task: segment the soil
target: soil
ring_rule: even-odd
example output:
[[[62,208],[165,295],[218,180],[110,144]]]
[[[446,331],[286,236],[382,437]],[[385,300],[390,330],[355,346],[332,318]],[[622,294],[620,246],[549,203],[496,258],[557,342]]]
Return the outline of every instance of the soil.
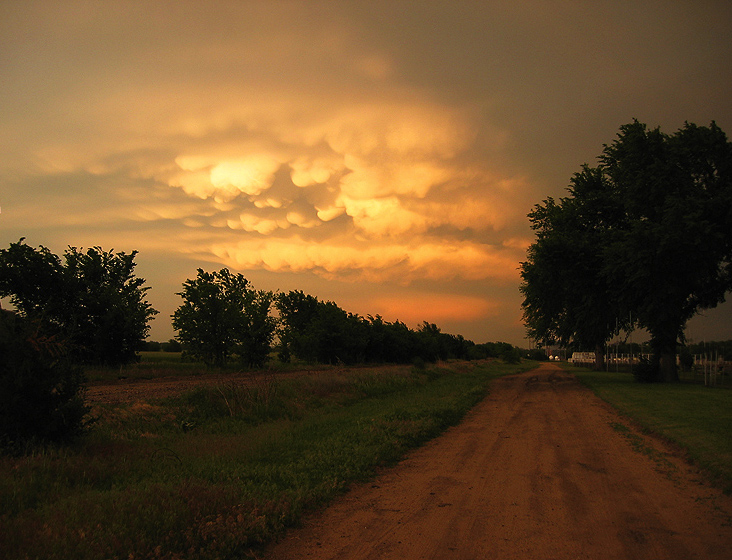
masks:
[[[465,421],[411,454],[395,467],[384,471],[369,483],[355,486],[327,509],[307,517],[300,526],[266,551],[265,560],[326,559],[416,560],[539,559],[631,559],[718,560],[732,558],[732,498],[705,483],[702,475],[668,444],[642,434],[556,364],[546,364],[535,370],[494,380],[489,396],[466,417]],[[633,448],[627,434],[641,447]]]

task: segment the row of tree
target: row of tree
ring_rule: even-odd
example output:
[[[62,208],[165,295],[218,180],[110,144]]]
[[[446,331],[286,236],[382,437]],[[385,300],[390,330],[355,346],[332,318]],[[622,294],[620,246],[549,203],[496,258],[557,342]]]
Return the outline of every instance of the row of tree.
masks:
[[[184,302],[173,314],[173,326],[184,349],[190,356],[215,366],[224,366],[234,357],[247,367],[260,367],[266,363],[276,339],[279,359],[288,363],[293,357],[309,362],[354,364],[359,363],[408,363],[417,359],[430,362],[452,358],[473,359],[509,352],[504,346],[477,345],[461,336],[444,333],[434,324],[424,322],[416,331],[399,321],[391,323],[378,316],[363,317],[343,310],[335,302],[325,301],[299,291],[284,293],[255,290],[241,274],[233,273],[225,268],[217,272],[208,272],[198,269],[196,278],[187,280],[179,294]]]
[[[157,313],[146,299],[145,281],[134,274],[136,253],[113,253],[96,247],[83,252],[71,246],[60,258],[44,247],[33,249],[21,240],[0,251],[0,297],[8,297],[17,311],[0,310],[0,449],[22,451],[29,442],[67,440],[79,434],[86,428],[89,409],[83,400],[84,364],[122,365],[137,360],[137,351],[143,349],[150,319]],[[184,301],[172,316],[178,339],[165,344],[171,349],[180,348],[191,357],[221,367],[234,358],[245,367],[261,366],[267,361],[277,338],[280,360],[288,361],[293,357],[312,362],[339,363],[432,361],[454,357],[467,359],[497,356],[517,360],[517,350],[505,342],[476,345],[462,337],[442,333],[436,325],[425,323],[415,331],[400,322],[388,323],[378,316],[365,318],[344,311],[333,302],[324,302],[296,290],[287,294],[255,290],[244,277],[225,268],[217,272],[198,271],[196,278],[187,280],[179,294]]]
[[[621,127],[616,141],[604,147],[597,167],[585,166],[570,179],[569,196],[556,200],[548,197],[528,215],[536,237],[521,268],[524,319],[529,336],[539,341],[596,351],[598,368],[602,367],[604,343],[620,332],[642,327],[650,333],[654,367],[658,379],[677,380],[676,361],[677,344],[683,343],[686,322],[698,312],[719,305],[732,288],[732,144],[714,122],[707,128],[688,123],[671,136],[636,121]]]
[[[690,355],[703,355],[712,356],[725,361],[732,361],[732,340],[728,340],[724,341],[707,341],[687,344]]]
[[[294,358],[310,362],[333,363],[408,363],[417,359],[430,362],[452,358],[471,359],[510,354],[513,346],[503,343],[477,345],[461,336],[444,333],[435,325],[425,322],[415,330],[399,321],[391,323],[378,316],[363,317],[347,312],[334,303],[297,291],[278,293],[254,289],[245,277],[224,268],[214,273],[199,269],[195,278],[186,280],[179,294],[183,301],[172,317],[177,336],[175,342],[188,356],[214,366],[224,366],[234,358],[245,367],[259,367],[265,364],[276,344],[279,358],[286,362]],[[110,365],[120,365],[135,361],[149,330],[149,321],[157,312],[146,299],[145,280],[134,275],[136,253],[110,252],[97,247],[82,251],[71,246],[60,258],[45,247],[32,248],[22,240],[0,251],[0,297],[8,297],[19,313],[34,323],[42,336],[63,342],[71,362]]]

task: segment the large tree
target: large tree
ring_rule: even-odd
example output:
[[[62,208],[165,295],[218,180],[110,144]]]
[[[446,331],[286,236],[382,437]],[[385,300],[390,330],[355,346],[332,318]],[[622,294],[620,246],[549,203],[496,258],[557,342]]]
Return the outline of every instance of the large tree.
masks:
[[[298,290],[285,293],[279,293],[276,298],[275,304],[279,314],[279,333],[280,348],[279,359],[284,362],[290,362],[293,355],[299,358],[312,361],[316,360],[317,351],[313,344],[311,325],[315,322],[320,304],[319,299]]]
[[[725,300],[725,294],[732,289],[732,146],[725,134],[714,122],[707,128],[687,123],[672,136],[635,121],[622,127],[616,140],[605,148],[600,158],[601,168],[614,190],[616,199],[622,204],[624,215],[606,253],[604,272],[614,291],[614,297],[623,300],[631,310],[638,325],[650,332],[655,364],[663,380],[677,380],[676,361],[677,344],[683,341],[686,322],[701,310],[714,307]]]
[[[608,239],[608,232],[619,218],[619,208],[601,171],[584,165],[582,171],[572,177],[569,189],[570,196],[556,201],[550,197],[528,214],[532,229],[536,232],[537,239],[528,249],[526,262],[521,263],[522,282],[520,290],[524,296],[522,307],[529,337],[547,344],[558,343],[562,345],[594,349],[596,357],[596,369],[603,367],[605,342],[626,324],[621,320],[625,317],[618,302],[610,298],[610,288],[603,274],[603,255]]]
[[[177,338],[190,355],[210,365],[224,367],[233,355],[238,354],[246,366],[261,366],[267,360],[275,330],[275,320],[268,314],[274,298],[273,293],[252,290],[247,279],[224,268],[217,272],[207,272],[199,268],[195,279],[188,279],[183,285],[183,291],[178,293],[184,301],[173,315],[173,328],[178,331]]]
[[[630,328],[629,321],[650,332],[656,370],[662,380],[676,380],[676,347],[682,339],[687,320],[701,310],[719,305],[732,287],[732,145],[716,123],[704,128],[688,123],[672,136],[635,121],[622,127],[614,143],[605,146],[597,168],[586,167],[573,178],[570,196],[556,204],[551,198],[529,215],[538,240],[529,248],[527,263],[522,263],[524,317],[531,336],[596,345],[613,334],[616,325]]]
[[[11,302],[21,314],[37,321],[49,335],[61,335],[67,340],[73,357],[81,362],[118,365],[134,361],[149,330],[148,322],[158,312],[144,299],[148,288],[144,286],[145,280],[134,275],[136,251],[130,253],[106,251],[98,247],[90,248],[86,252],[70,246],[60,258],[44,246],[36,248],[28,246],[21,240],[0,251],[0,297],[9,297]]]

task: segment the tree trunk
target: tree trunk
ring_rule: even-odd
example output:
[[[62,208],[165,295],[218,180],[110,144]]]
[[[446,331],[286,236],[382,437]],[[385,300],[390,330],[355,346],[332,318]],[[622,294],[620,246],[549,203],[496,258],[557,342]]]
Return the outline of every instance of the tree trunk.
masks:
[[[674,382],[679,380],[676,359],[677,344],[675,336],[669,335],[670,336],[659,337],[652,339],[651,343],[654,353],[654,361],[657,365],[658,371],[658,380],[662,382]]]
[[[659,377],[662,382],[674,382],[679,380],[676,359],[676,349],[674,346],[673,350],[665,350],[660,353],[659,360]]]
[[[604,357],[605,359],[605,348],[604,344],[597,344],[595,348],[595,364],[593,369],[596,371],[603,371],[605,363]]]

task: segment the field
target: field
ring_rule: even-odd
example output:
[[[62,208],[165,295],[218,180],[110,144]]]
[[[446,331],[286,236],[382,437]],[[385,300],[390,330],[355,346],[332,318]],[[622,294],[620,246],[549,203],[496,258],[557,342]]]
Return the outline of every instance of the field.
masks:
[[[322,368],[317,371],[273,371],[248,374],[233,372],[213,375],[176,362],[147,361],[124,370],[91,372],[90,392],[111,386],[123,394],[131,386],[148,388],[147,393],[134,392],[134,398],[93,400],[95,421],[88,435],[73,448],[40,450],[28,457],[0,460],[0,547],[4,558],[243,558],[299,521],[302,514],[324,504],[347,489],[351,483],[371,478],[379,467],[395,463],[408,451],[457,423],[470,408],[485,396],[491,378],[527,369],[533,364],[511,365],[495,362],[443,364],[438,367],[406,367],[375,369]],[[160,387],[178,387],[178,391],[160,391]]]

